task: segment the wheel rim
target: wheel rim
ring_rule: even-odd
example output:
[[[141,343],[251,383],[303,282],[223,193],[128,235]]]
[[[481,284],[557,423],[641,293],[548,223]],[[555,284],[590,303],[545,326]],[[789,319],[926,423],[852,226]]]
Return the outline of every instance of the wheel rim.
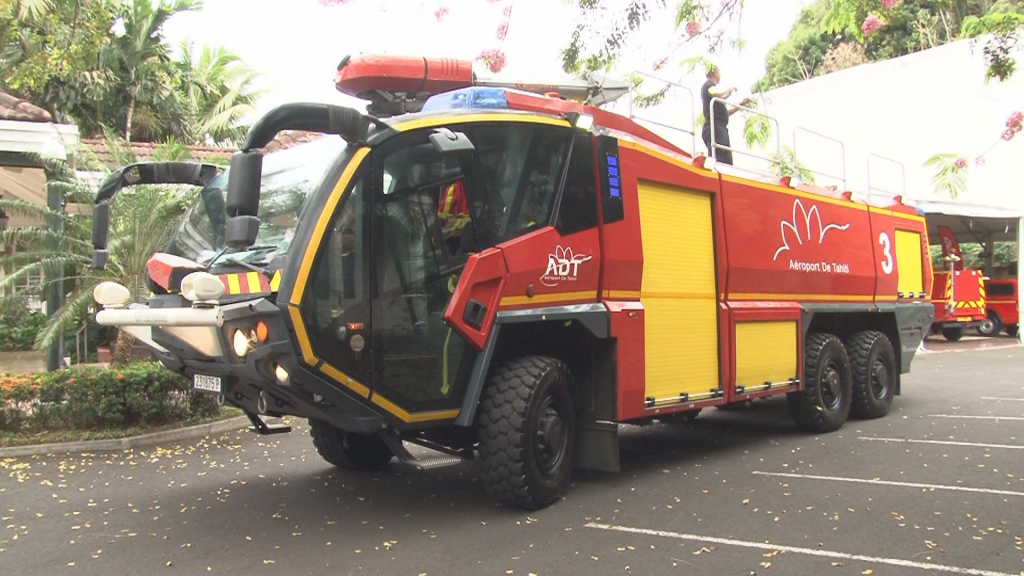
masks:
[[[566,457],[568,441],[567,424],[562,407],[554,397],[548,397],[540,408],[538,422],[535,447],[538,467],[544,475],[552,475],[558,471]]]
[[[828,410],[836,410],[840,404],[842,381],[840,372],[838,367],[834,361],[829,361],[823,368],[821,380],[821,396],[823,407]]]
[[[871,390],[875,398],[881,400],[885,398],[888,392],[890,379],[889,374],[889,370],[881,358],[876,358],[873,363],[870,370]]]
[[[990,334],[994,332],[995,322],[990,318],[986,318],[980,325],[979,329],[982,333],[986,334]]]

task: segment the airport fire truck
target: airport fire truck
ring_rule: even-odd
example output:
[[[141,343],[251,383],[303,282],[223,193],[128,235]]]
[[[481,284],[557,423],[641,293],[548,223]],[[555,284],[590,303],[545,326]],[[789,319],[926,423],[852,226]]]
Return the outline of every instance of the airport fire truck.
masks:
[[[130,304],[127,289],[112,283],[96,287],[97,321],[135,334],[167,367],[191,377],[195,387],[245,411],[260,434],[288,430],[263,419],[287,414],[309,419],[313,444],[325,460],[344,469],[383,468],[393,458],[410,459],[409,443],[480,461],[482,483],[495,503],[532,510],[549,505],[564,495],[574,468],[617,471],[619,424],[688,421],[703,409],[784,394],[796,425],[811,432],[834,432],[852,415],[868,419],[885,416],[935,315],[925,289],[932,281],[925,221],[900,200],[866,203],[841,190],[815,188],[786,177],[739,173],[680,147],[633,120],[595,106],[623,87],[597,81],[561,86],[500,85],[475,79],[469,61],[368,56],[344,60],[336,79],[340,91],[370,99],[373,115],[329,104],[288,104],[273,110],[254,125],[225,173],[201,164],[136,164],[112,174],[97,195],[94,215],[95,266],[106,265],[110,200],[123,186],[174,181],[203,187],[199,199],[166,253],[154,255],[148,266],[151,298]],[[329,134],[295,158],[260,152],[283,129]]]
[[[1016,278],[985,279],[987,317],[977,328],[978,333],[983,336],[998,336],[1001,331],[1012,337],[1016,337],[1018,333],[1019,321],[1018,305],[1019,301],[1018,282]]]
[[[964,268],[958,240],[954,232],[947,227],[939,226],[938,231],[945,270],[934,272],[931,290],[931,296],[935,311],[935,318],[932,325],[931,333],[941,333],[946,340],[959,342],[968,327],[983,329],[988,318],[986,307],[986,286],[983,271]]]

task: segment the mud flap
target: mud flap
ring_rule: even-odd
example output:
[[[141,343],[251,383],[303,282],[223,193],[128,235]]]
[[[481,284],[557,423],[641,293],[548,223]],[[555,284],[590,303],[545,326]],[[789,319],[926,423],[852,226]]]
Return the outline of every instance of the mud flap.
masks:
[[[576,441],[575,468],[581,469],[615,473],[620,472],[618,425],[612,422],[592,422],[581,422]]]

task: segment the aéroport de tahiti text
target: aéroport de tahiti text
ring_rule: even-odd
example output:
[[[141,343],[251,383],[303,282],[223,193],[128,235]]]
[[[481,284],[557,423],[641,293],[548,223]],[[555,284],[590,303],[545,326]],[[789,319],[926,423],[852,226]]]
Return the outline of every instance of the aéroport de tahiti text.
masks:
[[[850,266],[844,263],[828,262],[823,261],[811,262],[802,261],[794,259],[790,259],[789,266],[790,270],[806,272],[818,272],[842,274],[850,274]]]

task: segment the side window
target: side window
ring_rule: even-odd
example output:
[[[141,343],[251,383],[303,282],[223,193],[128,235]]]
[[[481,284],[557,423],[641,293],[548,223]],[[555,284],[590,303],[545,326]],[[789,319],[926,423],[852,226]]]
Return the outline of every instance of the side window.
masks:
[[[476,232],[483,244],[488,245],[517,236],[526,231],[549,224],[568,146],[570,132],[568,128],[526,123],[494,124],[459,127],[467,133],[476,148],[474,178],[466,183],[469,200],[481,221],[474,223]]]
[[[987,285],[987,292],[988,296],[1014,296],[1015,292],[1014,285],[1009,283],[992,283]]]
[[[347,346],[340,346],[337,337],[338,328],[348,323],[367,323],[368,269],[369,259],[368,248],[369,230],[366,215],[365,178],[360,178],[344,197],[331,222],[314,265],[314,276],[303,298],[302,309],[317,355],[332,364],[351,370],[354,365],[351,358],[352,350]],[[353,374],[365,378],[367,374]]]
[[[564,129],[545,127],[526,128],[533,131],[533,140],[530,144],[523,169],[524,187],[521,196],[521,205],[518,212],[517,225],[509,224],[504,234],[504,238],[511,238],[528,229],[546,225],[550,220],[568,143]]]
[[[597,226],[598,220],[596,178],[592,137],[589,133],[579,133],[575,137],[558,216],[556,227],[563,236]]]

